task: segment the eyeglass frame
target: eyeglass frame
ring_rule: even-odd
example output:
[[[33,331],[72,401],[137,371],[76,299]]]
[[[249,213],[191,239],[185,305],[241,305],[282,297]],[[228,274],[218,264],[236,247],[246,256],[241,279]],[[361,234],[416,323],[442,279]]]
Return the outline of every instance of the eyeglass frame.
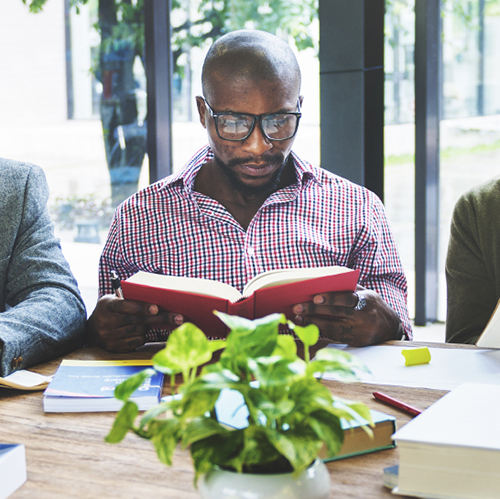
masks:
[[[210,116],[214,119],[215,127],[218,137],[223,140],[232,141],[243,141],[250,137],[254,130],[256,122],[258,121],[261,132],[268,140],[277,141],[282,141],[289,140],[296,135],[302,114],[300,110],[300,98],[297,99],[297,107],[298,111],[294,112],[281,112],[267,113],[259,115],[248,113],[241,113],[229,111],[217,112],[214,111],[207,101],[205,97],[202,97],[205,104],[208,109]],[[229,139],[220,135],[218,125],[218,119],[221,115],[244,116],[250,116],[253,120],[252,125],[247,135],[242,138],[236,139]],[[262,124],[262,120],[269,116],[276,115],[282,115],[287,114],[296,116],[297,120],[294,132],[290,137],[284,138],[270,138],[263,128]]]

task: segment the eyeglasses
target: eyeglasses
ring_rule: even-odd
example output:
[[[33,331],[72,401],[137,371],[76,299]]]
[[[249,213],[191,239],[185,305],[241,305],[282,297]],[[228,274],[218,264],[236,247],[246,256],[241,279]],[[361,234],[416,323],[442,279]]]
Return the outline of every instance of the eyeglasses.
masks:
[[[298,112],[275,113],[271,113],[259,115],[236,113],[227,111],[223,112],[214,112],[204,97],[204,101],[215,123],[216,132],[221,139],[232,141],[242,141],[248,138],[252,133],[258,121],[261,130],[266,138],[275,141],[283,141],[291,138],[296,134],[301,116],[299,99],[297,103]]]

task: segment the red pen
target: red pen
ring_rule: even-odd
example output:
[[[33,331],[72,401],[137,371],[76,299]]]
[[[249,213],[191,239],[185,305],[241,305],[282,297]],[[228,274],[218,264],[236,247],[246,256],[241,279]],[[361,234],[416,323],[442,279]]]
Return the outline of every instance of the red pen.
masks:
[[[381,392],[373,392],[373,395],[376,399],[396,408],[400,409],[413,416],[419,415],[422,411],[410,405],[400,401],[392,397]]]

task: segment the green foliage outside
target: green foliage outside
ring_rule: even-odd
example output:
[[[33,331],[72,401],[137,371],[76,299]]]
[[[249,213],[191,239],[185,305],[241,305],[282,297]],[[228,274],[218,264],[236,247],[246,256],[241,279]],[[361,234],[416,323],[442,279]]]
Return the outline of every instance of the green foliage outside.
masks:
[[[76,196],[62,197],[57,197],[50,206],[51,215],[58,228],[65,230],[73,230],[81,219],[98,223],[100,229],[108,229],[114,212],[110,198],[99,198],[93,194],[80,197]]]
[[[226,340],[209,341],[203,332],[188,322],[173,331],[164,349],[153,356],[154,368],[170,376],[173,396],[144,413],[139,420],[137,405],[128,399],[147,377],[155,372],[151,369],[130,378],[116,388],[115,397],[125,402],[105,440],[110,443],[119,443],[130,430],[142,438],[151,440],[161,462],[171,466],[176,447],[189,448],[195,468],[195,481],[214,466],[239,472],[260,473],[278,473],[294,471],[298,475],[312,463],[325,442],[330,455],[338,454],[345,436],[340,423],[341,418],[352,421],[372,420],[367,405],[334,397],[330,391],[316,376],[333,372],[339,380],[354,381],[358,370],[367,370],[353,356],[340,350],[325,348],[318,351],[313,361],[309,357],[309,347],[318,342],[319,330],[314,324],[304,328],[288,323],[305,346],[305,361],[298,357],[296,343],[292,336],[278,334],[279,324],[287,323],[283,314],[274,314],[254,321],[215,312],[231,331]],[[222,389],[234,389],[243,396],[249,413],[247,427],[243,429],[229,429],[217,421],[214,405]],[[208,365],[214,352],[223,349],[219,361]],[[174,376],[182,375],[182,383],[175,392]]]
[[[93,72],[102,85],[100,111],[107,163],[110,176],[113,207],[117,205],[136,191],[147,148],[147,116],[145,122],[139,115],[136,82],[133,69],[138,57],[145,68],[144,31],[144,0],[70,0],[70,6],[79,10],[80,6],[88,4],[94,9],[97,20],[95,27],[100,36],[100,47],[92,66]],[[317,16],[317,0],[171,0],[172,14],[172,50],[175,73],[182,79],[190,62],[189,54],[192,48],[205,46],[225,33],[242,28],[255,28],[279,34],[285,38],[291,37],[299,50],[315,46],[311,32],[311,24]],[[34,13],[40,12],[49,0],[21,0]],[[187,81],[188,90],[191,84]]]

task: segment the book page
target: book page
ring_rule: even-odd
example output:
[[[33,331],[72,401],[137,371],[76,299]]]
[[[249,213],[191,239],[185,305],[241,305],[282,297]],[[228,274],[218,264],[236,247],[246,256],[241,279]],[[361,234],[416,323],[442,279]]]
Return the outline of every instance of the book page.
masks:
[[[330,266],[326,267],[300,268],[278,269],[265,272],[257,275],[247,283],[243,291],[244,296],[251,296],[256,290],[279,285],[330,275],[338,274],[352,271],[349,268],[340,266]]]
[[[485,348],[500,348],[500,299],[489,321],[484,330],[477,340],[475,345]]]
[[[4,387],[25,390],[44,390],[52,379],[52,376],[45,376],[31,371],[23,370],[19,370],[3,378],[0,378],[0,387]]]
[[[238,290],[227,284],[213,280],[196,278],[181,277],[148,273],[140,271],[126,280],[129,282],[146,285],[159,288],[171,289],[186,292],[208,296],[224,298],[234,302],[240,299],[242,296]]]

